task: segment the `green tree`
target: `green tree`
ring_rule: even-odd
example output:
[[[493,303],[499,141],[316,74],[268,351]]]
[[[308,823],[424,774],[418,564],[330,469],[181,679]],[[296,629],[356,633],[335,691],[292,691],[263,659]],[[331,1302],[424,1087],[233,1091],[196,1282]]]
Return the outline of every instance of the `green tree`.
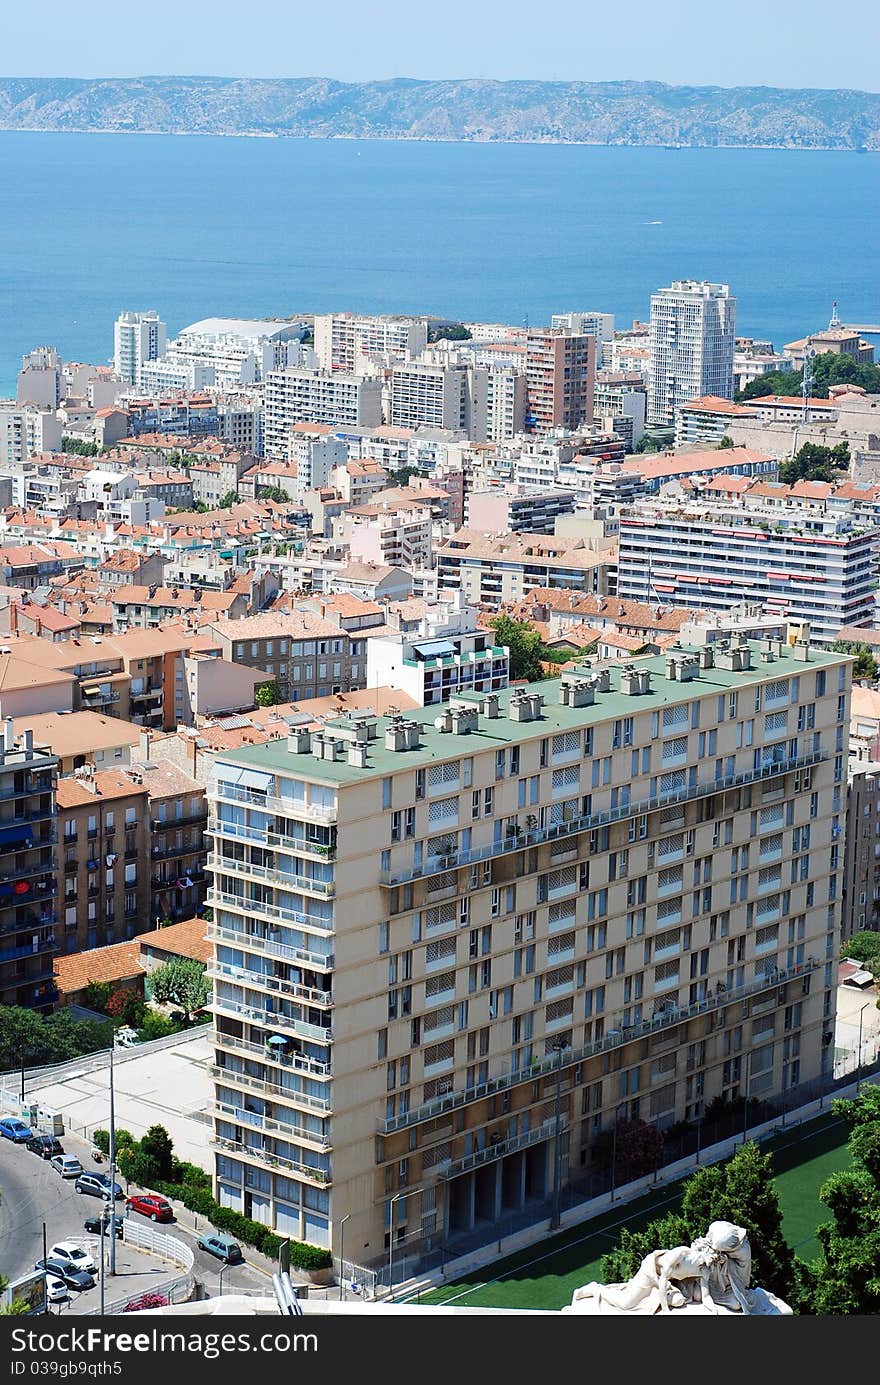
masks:
[[[67,1008],[45,1017],[27,1008],[0,1006],[0,1073],[18,1068],[22,1055],[30,1066],[50,1065],[110,1047],[113,1041],[113,1026],[111,1021],[84,1020],[76,1019]]]
[[[794,456],[780,465],[778,473],[779,481],[790,486],[800,480],[810,480],[828,482],[841,479],[834,473],[847,467],[850,459],[848,444],[844,442],[832,448],[816,444],[805,443]]]
[[[687,1182],[682,1207],[684,1217],[695,1230],[695,1235],[703,1234],[710,1221],[728,1220],[748,1231],[752,1251],[752,1282],[786,1299],[791,1294],[794,1278],[794,1256],[782,1233],[782,1216],[777,1193],[773,1180],[772,1156],[762,1153],[756,1142],[750,1141],[740,1148],[732,1158],[722,1165],[696,1171]]]
[[[725,434],[718,444],[718,449],[721,450],[731,449],[735,447],[733,440],[729,435]]]
[[[280,683],[276,677],[258,686],[255,692],[255,704],[260,707],[271,707],[281,704],[282,698]]]
[[[525,679],[530,682],[542,680],[544,676],[542,665],[542,643],[540,635],[527,621],[516,620],[506,614],[492,618],[489,623],[496,635],[498,644],[510,648],[510,678],[515,679]]]
[[[140,1150],[142,1154],[155,1162],[158,1172],[158,1177],[167,1180],[171,1178],[172,1170],[173,1146],[172,1140],[166,1129],[159,1124],[150,1127],[140,1141]]]
[[[455,341],[472,340],[472,332],[461,323],[448,323],[429,327],[428,332],[428,341],[432,343],[444,340]]]
[[[837,640],[833,646],[833,651],[855,655],[856,660],[853,666],[853,679],[874,682],[878,679],[878,666],[873,647],[863,642]]]
[[[818,1228],[817,1236],[822,1248],[822,1257],[810,1267],[805,1277],[811,1295],[810,1310],[819,1315],[841,1315],[880,1314],[880,1088],[869,1087],[853,1101],[837,1100],[831,1105],[835,1114],[842,1116],[854,1127],[848,1144],[853,1167],[833,1174],[822,1187],[819,1196],[832,1213],[833,1220]]]
[[[150,1188],[159,1180],[159,1169],[154,1159],[142,1150],[139,1143],[122,1148],[117,1154],[117,1167],[126,1180],[141,1187]]]
[[[150,981],[152,998],[161,1003],[172,1003],[181,1007],[188,1019],[205,1004],[211,991],[211,984],[201,963],[188,959],[173,959],[153,971]]]
[[[230,490],[223,495],[218,502],[217,509],[223,509],[231,508],[238,503],[238,496],[236,490]]]
[[[614,1250],[602,1258],[602,1272],[605,1282],[619,1282],[632,1276],[644,1257],[652,1250],[690,1243],[704,1234],[712,1220],[728,1220],[748,1231],[752,1252],[752,1282],[789,1301],[796,1293],[795,1258],[781,1232],[782,1219],[773,1178],[771,1157],[763,1154],[754,1142],[749,1142],[724,1164],[700,1168],[686,1181],[681,1211],[652,1222],[640,1232],[622,1232]]]
[[[97,456],[100,450],[97,443],[65,436],[62,439],[61,448],[62,452],[87,456]]]
[[[411,478],[422,474],[420,468],[416,466],[407,465],[395,471],[389,472],[388,477],[389,486],[404,487],[408,485]]]
[[[104,1013],[111,994],[112,989],[109,982],[92,982],[85,988],[84,1001],[86,1007],[99,1012]]]
[[[686,1220],[679,1213],[669,1213],[665,1217],[653,1220],[643,1228],[634,1231],[624,1228],[614,1249],[602,1256],[601,1275],[604,1283],[620,1283],[632,1278],[639,1268],[645,1257],[658,1248],[669,1248],[690,1243],[693,1238],[690,1227]]]
[[[855,933],[841,946],[841,956],[858,962],[869,971],[880,974],[880,932],[862,930]]]
[[[272,486],[260,487],[258,499],[263,500],[269,500],[281,503],[289,503],[293,499],[283,487],[276,485]]]

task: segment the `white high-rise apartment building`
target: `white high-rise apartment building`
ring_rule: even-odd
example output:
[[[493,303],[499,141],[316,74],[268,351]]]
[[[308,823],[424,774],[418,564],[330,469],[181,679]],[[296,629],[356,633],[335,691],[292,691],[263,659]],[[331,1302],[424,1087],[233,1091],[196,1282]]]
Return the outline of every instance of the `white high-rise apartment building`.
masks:
[[[114,368],[117,375],[129,384],[134,385],[138,384],[142,364],[155,360],[165,354],[167,327],[154,309],[146,312],[123,311],[117,318],[114,327]]]
[[[417,355],[427,347],[427,323],[425,319],[397,316],[364,316],[351,313],[331,313],[314,316],[314,347],[321,369],[363,373],[373,361],[390,356]]]
[[[342,373],[302,368],[288,368],[269,373],[266,382],[264,416],[264,452],[268,457],[290,459],[292,446],[290,431],[295,423],[311,423],[370,428],[382,425],[381,379],[367,379]]]
[[[471,441],[486,441],[486,370],[472,365],[467,360],[451,361],[444,357],[435,363],[426,361],[399,363],[393,367],[391,385],[390,421],[393,426],[412,428],[431,427],[466,432]]]
[[[615,326],[615,314],[587,311],[575,311],[551,315],[551,328],[562,329],[572,333],[593,336],[597,342],[597,369],[609,368],[611,364],[611,351],[614,338]]]
[[[710,395],[730,399],[733,395],[733,363],[735,336],[736,299],[731,295],[728,285],[682,280],[651,295],[649,353],[648,424],[674,425],[678,407],[697,397]]]
[[[269,372],[291,366],[314,367],[317,359],[311,349],[302,347],[301,339],[306,327],[301,322],[289,321],[208,318],[187,326],[167,347],[166,362],[192,370],[211,371],[211,379],[219,388],[230,389],[264,380]]]
[[[19,404],[12,400],[0,400],[0,464],[15,466],[36,453],[61,451],[62,426],[53,409],[29,403]]]

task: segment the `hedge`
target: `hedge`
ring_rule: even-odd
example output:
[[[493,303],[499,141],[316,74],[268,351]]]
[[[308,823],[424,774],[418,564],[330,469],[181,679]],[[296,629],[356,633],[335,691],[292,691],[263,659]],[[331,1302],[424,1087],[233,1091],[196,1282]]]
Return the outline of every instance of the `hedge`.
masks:
[[[157,1181],[153,1190],[168,1198],[180,1201],[187,1209],[207,1218],[215,1228],[235,1236],[237,1240],[253,1247],[271,1259],[276,1258],[283,1239],[262,1224],[216,1202],[208,1189],[185,1183],[180,1184]],[[317,1270],[333,1266],[330,1251],[292,1240],[290,1246],[290,1266],[306,1271]]]

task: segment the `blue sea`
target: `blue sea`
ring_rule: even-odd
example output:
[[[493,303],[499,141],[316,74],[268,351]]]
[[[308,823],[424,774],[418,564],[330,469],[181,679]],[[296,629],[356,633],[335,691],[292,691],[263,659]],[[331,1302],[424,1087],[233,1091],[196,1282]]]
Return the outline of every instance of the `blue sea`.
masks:
[[[615,312],[619,327],[647,316],[651,290],[682,276],[729,282],[738,299],[737,332],[783,343],[826,324],[835,298],[845,323],[880,323],[880,155],[857,153],[435,143],[415,142],[0,132],[0,394],[13,388],[21,354],[39,344],[55,344],[67,358],[104,363],[112,354],[113,320],[121,309],[157,308],[173,332],[201,317],[281,315],[335,309],[427,313],[456,318],[543,324],[555,310],[591,309]]]

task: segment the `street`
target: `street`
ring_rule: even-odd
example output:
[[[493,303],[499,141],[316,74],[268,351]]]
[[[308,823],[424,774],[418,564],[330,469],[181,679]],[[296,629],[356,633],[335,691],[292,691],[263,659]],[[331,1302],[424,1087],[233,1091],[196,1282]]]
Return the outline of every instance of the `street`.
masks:
[[[84,1242],[98,1261],[99,1239],[84,1232],[85,1217],[99,1215],[105,1205],[102,1199],[74,1192],[75,1179],[62,1179],[47,1163],[22,1146],[0,1138],[0,1271],[12,1280],[31,1270],[43,1254],[43,1225],[45,1221],[47,1246],[70,1237]],[[106,1278],[105,1293],[107,1302],[129,1295],[134,1298],[177,1274],[175,1267],[117,1241],[116,1248],[117,1274]],[[177,1222],[154,1227],[187,1243],[193,1251],[196,1277],[202,1282],[207,1296],[217,1296],[222,1263],[196,1247],[196,1234]],[[248,1293],[265,1293],[272,1288],[268,1276],[254,1265],[246,1263],[223,1270],[223,1288]],[[73,1290],[62,1310],[81,1313],[97,1309],[100,1301],[98,1284],[92,1289],[79,1293]],[[70,1134],[61,1137],[65,1152],[79,1157],[86,1172],[95,1168],[89,1155],[90,1145]],[[153,1224],[134,1212],[131,1219],[148,1227]],[[205,1231],[207,1223],[199,1217],[197,1231]],[[122,1215],[125,1201],[117,1200],[117,1211]]]

